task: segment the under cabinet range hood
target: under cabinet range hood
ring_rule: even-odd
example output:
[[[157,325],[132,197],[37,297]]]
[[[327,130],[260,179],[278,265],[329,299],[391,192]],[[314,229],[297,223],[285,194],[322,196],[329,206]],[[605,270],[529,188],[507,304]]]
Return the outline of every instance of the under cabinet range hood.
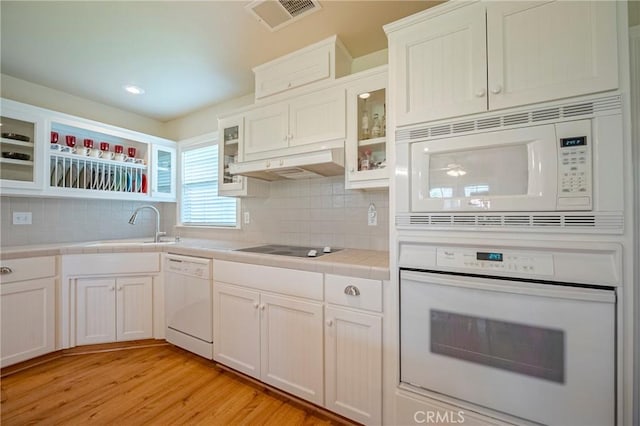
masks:
[[[229,164],[229,170],[231,174],[240,175],[271,181],[285,179],[300,179],[340,175],[344,173],[344,148],[335,148],[305,153],[295,154],[267,159],[235,163]]]

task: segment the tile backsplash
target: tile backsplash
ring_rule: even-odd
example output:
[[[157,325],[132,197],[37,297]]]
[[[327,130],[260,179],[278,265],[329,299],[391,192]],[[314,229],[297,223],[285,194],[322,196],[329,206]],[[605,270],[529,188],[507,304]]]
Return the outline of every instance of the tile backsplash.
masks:
[[[250,212],[250,224],[242,224],[241,229],[222,229],[174,226],[177,222],[176,203],[153,203],[161,212],[161,229],[169,234],[189,238],[220,239],[264,243],[342,247],[381,250],[388,250],[389,240],[389,210],[387,190],[367,191],[345,190],[343,177],[333,177],[304,180],[284,180],[270,183],[270,196],[263,198],[244,198],[240,200],[242,213]],[[148,203],[116,200],[34,198],[2,196],[0,205],[1,221],[0,245],[5,247],[26,245],[128,238],[149,238],[155,233],[155,217],[151,210],[142,210],[135,226],[129,225],[128,221],[135,208]],[[32,225],[12,225],[13,212],[32,212]],[[377,226],[367,226],[367,211],[372,202],[377,210]]]
[[[146,209],[140,212],[137,223],[133,226],[127,223],[135,208],[150,203],[114,200],[99,200],[13,197],[3,196],[0,201],[1,226],[0,245],[4,247],[65,242],[74,242],[113,239],[153,237],[155,230],[155,217],[153,211]],[[13,212],[32,212],[32,225],[12,225]],[[162,214],[163,222],[160,229],[170,229],[175,222],[166,223]],[[153,204],[163,212],[164,207],[159,204]]]
[[[344,177],[333,177],[305,180],[283,180],[270,183],[270,195],[266,198],[242,198],[241,203],[242,213],[250,212],[251,224],[242,224],[242,230],[211,229],[188,227],[177,227],[174,233],[183,237],[198,238],[217,238],[243,241],[285,244],[344,247],[365,249],[388,250],[389,242],[389,209],[388,190],[367,191],[353,190],[345,190]],[[372,202],[375,206],[377,213],[377,226],[367,226],[367,211]]]

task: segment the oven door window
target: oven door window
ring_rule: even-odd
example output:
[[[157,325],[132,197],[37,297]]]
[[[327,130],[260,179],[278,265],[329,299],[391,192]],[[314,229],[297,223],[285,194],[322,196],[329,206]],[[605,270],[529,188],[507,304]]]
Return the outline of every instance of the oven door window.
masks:
[[[430,314],[430,349],[432,353],[447,356],[556,382],[565,383],[565,347],[563,331],[454,313],[431,309]]]

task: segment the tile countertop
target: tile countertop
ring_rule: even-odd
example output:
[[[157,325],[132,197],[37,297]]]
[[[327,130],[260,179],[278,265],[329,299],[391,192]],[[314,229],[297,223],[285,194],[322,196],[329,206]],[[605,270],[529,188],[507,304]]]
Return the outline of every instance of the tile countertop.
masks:
[[[233,241],[198,239],[184,239],[174,244],[164,244],[146,243],[141,239],[92,242],[51,244],[30,246],[8,247],[0,249],[0,259],[5,260],[18,258],[72,254],[139,252],[161,252],[239,262],[333,274],[381,280],[390,279],[389,264],[389,253],[385,251],[354,249],[345,249],[315,258],[303,258],[233,251],[237,249],[257,246],[263,244]]]

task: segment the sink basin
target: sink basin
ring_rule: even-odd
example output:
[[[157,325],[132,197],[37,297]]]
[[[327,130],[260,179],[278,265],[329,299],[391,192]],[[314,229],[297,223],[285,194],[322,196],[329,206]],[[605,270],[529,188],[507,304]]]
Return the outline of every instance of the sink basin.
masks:
[[[155,245],[171,245],[177,243],[174,241],[161,241],[157,243],[153,241],[135,241],[128,240],[124,241],[101,241],[82,245],[88,247],[113,247],[132,246]]]

